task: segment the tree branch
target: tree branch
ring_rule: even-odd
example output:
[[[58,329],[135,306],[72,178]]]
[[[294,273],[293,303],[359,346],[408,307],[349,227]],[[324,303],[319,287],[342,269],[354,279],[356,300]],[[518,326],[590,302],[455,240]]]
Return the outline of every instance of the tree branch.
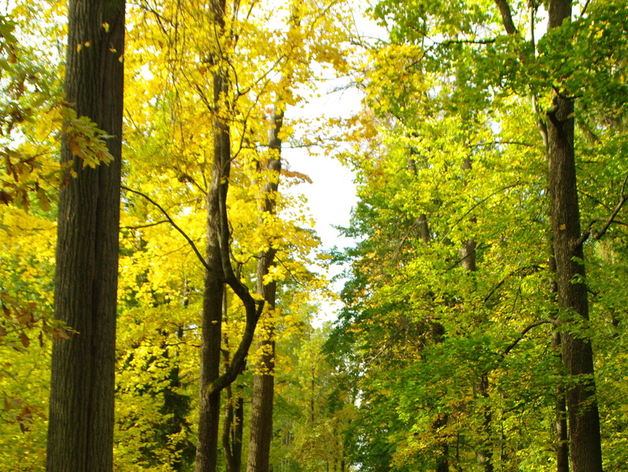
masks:
[[[480,243],[470,252],[463,257],[459,259],[446,269],[445,270],[446,272],[451,270],[455,268],[464,261],[471,256],[476,253],[479,249],[483,249],[490,246]]]
[[[210,268],[194,243],[190,238],[172,219],[169,215],[164,208],[147,195],[141,192],[132,189],[122,185],[121,188],[125,190],[140,196],[148,201],[160,210],[167,220],[184,238],[188,243],[206,270],[210,271]]]
[[[452,45],[463,44],[475,44],[484,45],[496,43],[496,39],[492,39],[468,40],[464,39],[454,40],[446,40],[440,43],[436,42],[435,45],[438,46],[442,46],[447,47]]]
[[[168,220],[161,220],[156,222],[148,224],[143,225],[131,226],[121,226],[120,229],[141,229],[156,226],[164,223],[168,223],[170,221]]]
[[[514,24],[512,17],[511,11],[509,6],[507,0],[495,0],[495,4],[498,6],[506,32],[510,35],[516,34],[517,30]]]
[[[534,147],[534,145],[529,143],[522,142],[516,141],[491,141],[491,142],[472,144],[466,144],[465,147],[470,148],[483,147],[487,146],[508,145],[516,145],[528,147]]]
[[[484,203],[494,196],[500,193],[518,186],[522,184],[520,182],[504,187],[494,192],[476,203],[456,221],[454,223],[451,227],[441,239],[441,242],[444,242],[449,235],[458,224],[462,221],[471,213],[477,208]]]
[[[592,234],[595,240],[601,239],[605,234],[611,225],[615,222],[615,218],[619,213],[628,199],[628,195],[625,193],[628,180],[628,173],[624,179],[623,184],[622,182],[621,196],[620,200],[611,214],[606,221],[600,232],[593,234],[592,229],[593,224],[600,219],[593,219],[585,231],[577,241],[576,246],[582,245]]]
[[[495,285],[484,299],[484,303],[487,303],[488,301],[501,286],[510,278],[514,276],[527,276],[539,271],[541,267],[535,264],[535,265],[528,266],[517,269],[510,273],[498,283]]]
[[[506,348],[500,356],[505,357],[510,351],[516,347],[519,342],[523,339],[528,332],[534,328],[544,324],[553,324],[556,322],[553,320],[542,320],[531,324],[524,329],[516,340],[514,341],[508,346]]]

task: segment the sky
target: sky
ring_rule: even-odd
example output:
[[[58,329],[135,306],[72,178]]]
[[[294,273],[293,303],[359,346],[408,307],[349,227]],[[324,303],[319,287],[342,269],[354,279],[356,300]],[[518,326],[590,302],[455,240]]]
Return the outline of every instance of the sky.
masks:
[[[289,191],[303,194],[307,200],[310,212],[315,221],[315,230],[320,238],[324,251],[336,247],[340,249],[353,246],[357,241],[342,236],[337,228],[349,226],[352,208],[357,204],[356,187],[354,180],[355,175],[349,168],[345,167],[332,155],[317,154],[312,156],[305,148],[292,149],[285,147],[282,151],[282,155],[287,161],[291,169],[309,176],[313,183],[302,183]],[[286,119],[304,117],[350,118],[362,109],[363,93],[355,88],[345,87],[350,79],[341,78],[323,82],[307,101],[300,107],[286,110]],[[384,37],[386,33],[363,15],[368,2],[365,1],[355,7],[353,18],[356,35],[368,41],[376,37]],[[321,302],[319,318],[314,324],[320,326],[323,321],[335,319],[337,311],[342,307],[340,302],[331,303]],[[331,278],[343,272],[342,266],[333,266],[326,275]],[[339,293],[345,283],[341,278],[333,282],[333,290]]]
[[[290,188],[288,192],[304,195],[307,200],[307,205],[315,223],[314,229],[321,240],[322,249],[326,250],[336,247],[341,248],[353,246],[354,241],[341,235],[337,227],[347,227],[350,221],[351,210],[357,203],[356,189],[353,172],[338,161],[335,157],[321,153],[311,154],[306,148],[283,148],[282,154],[292,170],[306,175],[311,179],[311,183],[306,182]],[[328,93],[324,90],[320,98],[313,100],[301,108],[291,112],[305,116],[346,116],[359,110],[361,106],[359,93],[355,91]],[[341,306],[339,302],[324,302],[320,303],[319,315],[314,321],[314,326],[320,326],[325,320],[333,320]],[[332,266],[326,274],[330,278],[342,272],[343,268],[339,266]],[[338,293],[345,284],[341,279],[333,283],[333,290]],[[286,110],[286,118],[289,119],[291,110]],[[321,271],[313,265],[312,270]]]

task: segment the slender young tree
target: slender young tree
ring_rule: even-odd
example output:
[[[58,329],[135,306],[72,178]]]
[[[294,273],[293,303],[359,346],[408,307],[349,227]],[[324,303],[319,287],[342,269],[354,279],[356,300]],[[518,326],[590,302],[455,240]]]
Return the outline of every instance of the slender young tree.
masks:
[[[243,369],[263,305],[255,302],[248,289],[235,274],[231,261],[231,234],[227,212],[227,198],[231,168],[230,107],[228,96],[229,92],[228,59],[221,54],[219,46],[226,36],[226,0],[211,0],[209,13],[214,27],[216,50],[210,59],[217,65],[212,74],[213,90],[213,109],[214,159],[210,186],[207,196],[207,247],[205,263],[204,294],[202,322],[202,338],[199,386],[199,426],[195,468],[195,472],[214,472],[217,466],[221,391],[232,383]],[[238,347],[224,373],[220,375],[223,301],[225,283],[243,303],[246,314],[246,324]]]
[[[230,144],[229,127],[217,112],[214,120],[214,160],[211,183],[207,197],[207,232],[206,265],[204,288],[202,337],[199,385],[200,389],[199,410],[199,427],[195,471],[200,472],[212,472],[216,469],[220,411],[220,390],[208,393],[208,388],[219,376],[223,300],[224,294],[224,278],[221,248],[221,202],[225,204],[228,184],[226,180],[230,157]],[[218,112],[224,110],[224,100],[227,89],[227,80],[226,73],[222,67],[213,72],[214,104]],[[225,24],[225,0],[213,0],[211,4],[211,13],[219,35],[224,34]]]
[[[66,169],[59,196],[57,263],[55,283],[55,316],[77,332],[66,340],[55,340],[53,345],[47,460],[47,471],[52,472],[80,472],[111,471],[113,467],[114,387],[117,277],[123,99],[123,64],[125,0],[70,0],[69,5],[68,38],[65,90],[68,102],[79,117],[86,116],[108,135],[107,145],[113,161],[93,168],[86,166],[70,140],[66,139],[62,147],[61,160]]]
[[[274,368],[275,364],[275,350],[273,313],[276,303],[276,291],[277,287],[275,281],[265,282],[264,278],[268,275],[270,267],[273,265],[276,251],[271,245],[260,254],[257,267],[257,293],[263,297],[270,312],[270,319],[266,324],[266,328],[260,343],[261,355],[254,378],[249,449],[247,464],[247,472],[269,472],[270,447],[273,435]],[[283,121],[283,115],[281,111],[275,110],[271,117],[271,127],[269,131],[269,144],[270,154],[267,167],[271,174],[263,190],[264,197],[261,220],[266,215],[273,217],[275,213],[276,197],[281,169],[281,142],[279,135]]]

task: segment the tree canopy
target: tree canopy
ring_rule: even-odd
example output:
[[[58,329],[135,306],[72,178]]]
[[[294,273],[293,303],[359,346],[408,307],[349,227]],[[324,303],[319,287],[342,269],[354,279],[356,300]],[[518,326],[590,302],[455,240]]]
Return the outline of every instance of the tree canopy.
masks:
[[[109,41],[115,22],[102,20],[77,43],[71,26],[88,14],[79,8],[69,20],[65,2],[15,0],[0,12],[0,391],[0,462],[10,471],[53,470],[49,430],[59,419],[58,400],[70,395],[58,386],[60,375],[78,375],[54,361],[53,352],[89,338],[83,312],[70,316],[67,301],[78,303],[77,295],[60,295],[59,271],[79,254],[62,243],[69,231],[82,230],[98,239],[108,231],[119,240],[115,347],[115,384],[94,387],[115,397],[115,418],[106,420],[113,434],[113,461],[107,471],[279,472],[420,471],[621,471],[628,465],[628,399],[626,312],[628,161],[626,57],[628,53],[628,2],[624,0],[455,0],[372,0],[367,7],[351,0],[143,0],[126,3],[125,43]],[[323,247],[314,229],[314,218],[298,191],[311,180],[289,157],[296,150],[341,161],[354,174],[358,201],[341,233],[354,241],[350,247]],[[120,224],[76,224],[66,195],[88,175],[107,175],[121,168]],[[75,65],[98,48],[115,59],[124,75],[122,140],[103,118],[115,106],[104,67],[103,92],[86,94],[82,80],[105,63],[99,60],[83,71]],[[316,117],[301,111],[321,94],[358,90],[363,102],[353,117],[331,109]],[[336,295],[325,272],[331,263],[341,266],[344,288]],[[103,98],[104,115],[80,107],[94,97]],[[71,421],[72,434],[93,440],[86,427]],[[83,193],[101,197],[107,192],[90,183]],[[112,200],[94,209],[96,215],[119,207]],[[92,2],[110,15],[115,2]],[[89,276],[79,273],[67,279],[83,283]],[[67,81],[79,71],[78,90]],[[105,339],[97,328],[91,346]]]

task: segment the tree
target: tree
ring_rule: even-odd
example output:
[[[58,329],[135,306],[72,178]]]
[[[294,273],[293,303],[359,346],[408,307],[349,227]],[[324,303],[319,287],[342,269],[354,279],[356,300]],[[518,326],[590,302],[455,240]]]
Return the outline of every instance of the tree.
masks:
[[[573,472],[603,472],[599,415],[595,389],[593,353],[590,339],[570,332],[569,325],[576,320],[568,320],[574,315],[589,321],[589,308],[585,274],[583,243],[580,223],[575,156],[575,140],[574,99],[559,92],[554,95],[552,108],[546,111],[544,138],[546,139],[549,159],[549,183],[552,229],[559,309],[563,311],[561,321],[564,325],[561,334],[562,357],[565,367],[575,382],[567,387],[566,401],[568,410],[569,448]],[[558,28],[571,21],[572,0],[552,0],[549,4],[548,29]],[[567,43],[558,42],[555,47],[565,47]]]
[[[78,117],[86,117],[107,134],[107,148],[112,158],[108,165],[87,166],[82,151],[70,137],[63,141],[61,162],[65,169],[59,197],[57,260],[55,282],[55,318],[64,322],[77,332],[67,340],[55,340],[53,349],[47,458],[47,471],[107,471],[113,468],[114,385],[118,242],[122,132],[123,92],[123,64],[125,5],[124,0],[73,0],[69,3],[66,69],[66,98]]]
[[[577,415],[570,426],[579,429],[569,436],[573,447],[583,431],[590,432],[586,448],[598,443],[592,356],[587,352],[597,335],[593,325],[604,331],[609,327],[600,318],[589,320],[581,306],[567,306],[565,297],[559,299],[560,317],[556,323],[554,295],[547,279],[554,277],[545,260],[532,253],[532,239],[540,246],[550,246],[549,227],[564,239],[568,223],[555,221],[556,211],[543,215],[549,205],[574,212],[578,207],[574,160],[575,156],[589,229],[572,233],[561,277],[566,291],[580,290],[586,300],[583,261],[595,260],[595,243],[575,250],[593,235],[600,238],[613,223],[624,202],[624,165],[601,149],[615,140],[607,134],[610,127],[621,133],[617,120],[627,96],[620,86],[623,56],[615,52],[626,26],[612,12],[626,9],[623,1],[608,9],[603,2],[581,2],[576,22],[567,21],[572,2],[549,2],[547,16],[538,12],[544,6],[534,3],[526,5],[497,1],[491,6],[472,1],[448,5],[417,1],[381,1],[373,9],[376,19],[390,27],[390,42],[375,48],[373,66],[365,82],[372,97],[369,101],[390,139],[366,158],[354,157],[364,183],[363,204],[353,230],[368,237],[357,250],[354,293],[349,297],[345,323],[368,338],[357,344],[377,359],[371,370],[376,379],[403,390],[378,364],[393,361],[394,352],[412,343],[404,334],[423,317],[432,317],[445,327],[445,341],[452,359],[460,355],[474,372],[487,373],[491,391],[500,392],[501,398],[491,395],[476,405],[502,419],[502,432],[491,429],[486,444],[495,464],[516,464],[520,467],[538,466],[517,461],[507,446],[535,448],[536,439],[517,431],[504,432],[510,413],[504,402],[517,402],[517,396],[544,398],[543,422],[551,421],[550,407],[565,385],[572,392],[580,391],[580,399],[569,402],[569,414]],[[540,335],[551,324],[558,324],[565,341],[574,343],[578,368],[565,358],[566,380],[539,375],[534,382],[520,381],[516,389],[506,390],[516,376],[515,366],[527,356],[531,365],[556,368],[556,356],[544,356],[540,348],[549,342]],[[477,242],[473,254],[479,259],[477,285],[468,284],[452,270],[461,261],[451,258],[449,247],[470,238]],[[413,373],[432,385],[438,382],[418,373],[429,372],[446,385],[439,373],[424,368],[423,357],[446,354],[434,345],[426,349],[418,331],[415,340],[425,349],[413,365],[408,354],[394,360],[407,368],[408,382],[416,382]],[[413,423],[414,438],[398,433],[408,443],[398,442],[396,457],[410,461],[410,453],[426,446],[421,432],[426,420]],[[461,398],[437,404],[437,410],[473,415],[478,426],[482,417]],[[469,172],[476,188],[460,191],[460,177],[451,168],[472,157],[475,167]],[[585,453],[572,452],[572,467],[602,467],[597,452]],[[426,251],[418,245],[421,216],[425,215],[435,238]],[[472,416],[456,427],[458,460],[462,460]],[[411,405],[428,410],[435,398],[420,390]],[[529,308],[520,311],[511,283],[525,289]],[[496,322],[512,330],[513,341],[500,347]],[[416,167],[424,163],[416,179],[408,179],[408,151]],[[543,18],[549,18],[547,33],[537,42],[538,25],[544,24]],[[500,195],[500,212],[491,216],[492,199]],[[557,119],[554,114],[571,103],[578,105]],[[543,168],[548,153],[551,162],[549,182]],[[475,338],[477,352],[472,354],[465,344]],[[569,214],[569,225],[579,221],[578,212]],[[598,178],[603,160],[611,169]],[[544,142],[532,135],[536,128],[543,131]],[[402,405],[413,397],[409,393],[397,402]],[[445,280],[458,287],[455,291],[443,284]],[[463,237],[459,229],[466,228],[471,234]],[[544,457],[536,448],[531,457]],[[567,160],[565,153],[581,152]],[[399,459],[395,465],[401,467],[407,463]],[[438,266],[438,256],[447,267]],[[431,187],[430,177],[439,183]],[[379,321],[368,326],[365,320]]]
[[[260,348],[262,352],[255,369],[252,404],[250,438],[247,465],[247,472],[269,472],[269,467],[271,442],[273,437],[273,418],[275,350],[275,316],[277,284],[269,273],[271,268],[275,263],[274,259],[277,249],[273,247],[273,241],[269,241],[267,249],[260,253],[257,268],[257,294],[265,300],[267,311],[267,319],[263,326]],[[263,207],[259,223],[264,224],[264,220],[271,220],[275,218],[277,193],[281,171],[281,140],[279,136],[283,122],[283,114],[281,110],[274,109],[270,118],[269,143],[270,154],[268,158],[267,168],[270,173],[268,180],[263,189]]]

